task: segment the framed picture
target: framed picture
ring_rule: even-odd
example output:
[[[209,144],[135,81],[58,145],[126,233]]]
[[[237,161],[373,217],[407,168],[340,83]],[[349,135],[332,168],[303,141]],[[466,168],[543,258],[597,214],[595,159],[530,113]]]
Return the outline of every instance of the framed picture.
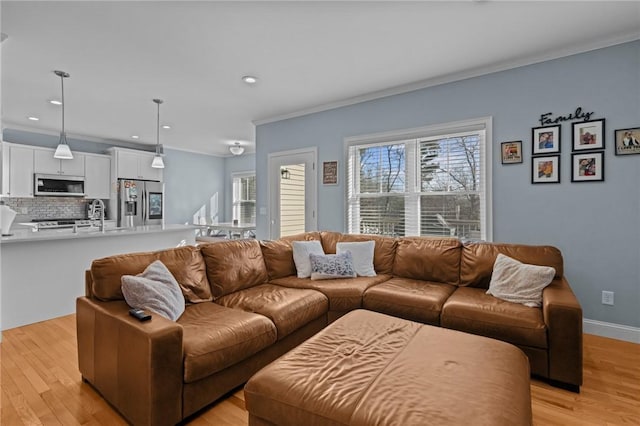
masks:
[[[549,126],[532,128],[532,155],[556,153],[560,153],[560,125],[556,125],[554,126]]]
[[[573,151],[597,150],[605,148],[605,119],[597,119],[599,120],[594,120],[575,123],[573,125],[572,137],[573,141]]]
[[[598,152],[580,153],[572,154],[572,163],[571,182],[604,181],[604,154],[603,150]]]
[[[522,153],[522,141],[501,142],[502,164],[514,164],[523,162]]]
[[[621,155],[640,154],[640,126],[635,128],[621,129],[615,130],[615,155]]]
[[[560,183],[560,155],[551,155],[549,156],[544,156],[532,157],[532,183],[536,184],[541,183]]]
[[[330,161],[328,162],[323,162],[323,185],[338,185],[338,161]]]

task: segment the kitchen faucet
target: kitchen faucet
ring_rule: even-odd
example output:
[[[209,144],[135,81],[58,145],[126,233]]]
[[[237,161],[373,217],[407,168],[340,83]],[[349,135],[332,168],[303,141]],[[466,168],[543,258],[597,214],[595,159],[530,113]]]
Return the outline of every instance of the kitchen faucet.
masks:
[[[104,202],[100,199],[94,199],[91,203],[91,211],[95,213],[95,209],[99,206],[100,218],[100,225],[99,229],[101,233],[105,231],[105,211],[104,213],[105,207]]]

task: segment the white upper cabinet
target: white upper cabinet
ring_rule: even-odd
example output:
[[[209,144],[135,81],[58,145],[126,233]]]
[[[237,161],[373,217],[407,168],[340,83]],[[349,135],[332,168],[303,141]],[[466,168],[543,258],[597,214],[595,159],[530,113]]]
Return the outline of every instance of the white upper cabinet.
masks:
[[[154,155],[153,153],[139,152],[117,149],[113,149],[116,160],[116,177],[119,179],[137,179],[162,181],[163,176],[162,169],[151,168],[151,165]]]
[[[12,145],[4,143],[2,145],[3,152],[2,159],[3,163],[2,174],[2,193],[7,196],[14,197],[33,197],[34,185],[34,150],[32,147],[20,145]]]
[[[85,154],[85,169],[83,174],[85,177],[85,197],[96,199],[94,198],[106,199],[110,198],[110,187],[111,181],[110,177],[111,167],[111,158],[105,155],[89,154]]]
[[[74,153],[74,158],[62,160],[53,157],[55,150],[35,148],[34,153],[34,157],[35,173],[75,176],[84,176],[85,172],[85,155],[77,152]]]

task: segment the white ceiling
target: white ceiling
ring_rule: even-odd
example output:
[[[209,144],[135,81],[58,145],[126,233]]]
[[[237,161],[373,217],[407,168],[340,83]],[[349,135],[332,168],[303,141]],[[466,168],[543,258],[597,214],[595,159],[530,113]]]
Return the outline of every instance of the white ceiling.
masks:
[[[228,146],[239,139],[249,152],[254,151],[254,123],[350,102],[570,54],[640,38],[640,2],[524,2],[469,1],[457,2],[217,2],[155,1],[133,2],[29,2],[1,1],[1,31],[9,36],[2,44],[2,126],[50,133],[60,131],[60,108],[46,102],[60,96],[60,80],[51,72],[57,68],[72,74],[65,84],[67,133],[72,137],[89,137],[133,142],[131,135],[140,135],[139,142],[155,144],[156,106],[151,99],[162,98],[161,121],[173,127],[161,132],[160,143],[168,147],[227,156]],[[253,87],[241,82],[242,75],[256,75],[260,80]],[[34,123],[25,118],[31,114],[41,119]]]

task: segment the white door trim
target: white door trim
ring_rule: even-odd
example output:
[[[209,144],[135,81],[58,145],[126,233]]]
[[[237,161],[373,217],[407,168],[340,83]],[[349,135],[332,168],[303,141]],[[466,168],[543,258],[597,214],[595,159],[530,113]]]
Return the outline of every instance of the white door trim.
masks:
[[[311,202],[312,216],[312,221],[306,226],[307,230],[317,230],[317,219],[318,191],[317,184],[318,180],[317,153],[317,147],[313,147],[268,153],[268,167],[267,171],[268,177],[268,213],[267,217],[269,233],[269,238],[274,239],[279,237],[274,235],[273,220],[277,215],[277,206],[274,205],[274,197],[277,193],[279,189],[279,175],[272,172],[274,167],[279,164],[286,163],[288,158],[300,155],[311,155],[313,164],[312,175],[312,181],[310,191],[306,191],[306,199]]]

